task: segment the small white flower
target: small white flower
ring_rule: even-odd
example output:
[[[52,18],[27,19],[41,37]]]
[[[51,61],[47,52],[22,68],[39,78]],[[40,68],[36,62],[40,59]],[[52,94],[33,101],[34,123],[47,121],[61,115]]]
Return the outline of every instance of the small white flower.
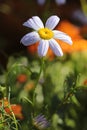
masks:
[[[66,3],[66,0],[55,0],[56,4],[61,5]],[[38,4],[41,5],[45,4],[45,0],[37,0]]]
[[[41,57],[45,56],[47,53],[49,46],[52,49],[56,56],[62,56],[63,54],[62,50],[60,46],[56,40],[54,39],[58,39],[63,41],[66,42],[71,45],[72,43],[72,41],[70,37],[66,34],[62,32],[57,30],[53,30],[59,22],[60,18],[58,16],[54,15],[50,17],[49,17],[46,22],[45,26],[44,26],[42,21],[41,20],[38,16],[34,16],[25,22],[23,25],[28,27],[34,29],[35,31],[29,33],[24,36],[21,40],[22,44],[25,44],[23,45],[27,46],[31,45],[37,42],[39,42],[38,49],[38,55]]]
[[[45,0],[37,0],[38,4],[41,5],[45,4]]]
[[[65,4],[66,2],[66,0],[55,0],[56,4],[61,5]]]

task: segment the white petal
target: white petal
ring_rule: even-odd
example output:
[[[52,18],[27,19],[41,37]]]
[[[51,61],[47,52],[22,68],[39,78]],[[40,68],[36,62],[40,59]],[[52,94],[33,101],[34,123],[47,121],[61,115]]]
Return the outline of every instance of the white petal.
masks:
[[[55,30],[53,31],[54,35],[54,38],[57,39],[61,40],[71,45],[72,43],[71,37],[67,35],[67,34],[60,31]]]
[[[60,19],[58,16],[54,15],[50,17],[49,17],[46,22],[45,27],[49,28],[50,29],[54,29],[58,23]]]
[[[48,40],[41,40],[39,45],[38,48],[38,55],[41,57],[45,56],[47,53],[49,46]]]
[[[36,23],[39,28],[44,28],[43,22],[41,20],[38,16],[33,16],[32,18],[35,23]]]
[[[44,28],[44,26],[41,20],[38,16],[34,16],[28,20],[26,22],[25,21],[23,25],[33,29],[35,30],[39,30],[40,28]]]
[[[63,53],[61,48],[59,44],[53,39],[52,39],[50,40],[49,41],[49,45],[51,49],[52,49],[55,54],[55,55],[59,56],[63,56]]]
[[[40,40],[40,38],[37,32],[33,32],[26,34],[21,40],[20,42],[26,46],[31,45],[35,43]]]

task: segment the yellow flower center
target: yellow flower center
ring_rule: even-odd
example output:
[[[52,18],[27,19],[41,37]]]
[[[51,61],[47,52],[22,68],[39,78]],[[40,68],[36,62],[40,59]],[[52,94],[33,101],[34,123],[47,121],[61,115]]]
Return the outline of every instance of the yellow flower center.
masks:
[[[41,38],[47,40],[52,38],[53,37],[53,33],[50,29],[46,28],[42,28],[38,30],[38,32]]]

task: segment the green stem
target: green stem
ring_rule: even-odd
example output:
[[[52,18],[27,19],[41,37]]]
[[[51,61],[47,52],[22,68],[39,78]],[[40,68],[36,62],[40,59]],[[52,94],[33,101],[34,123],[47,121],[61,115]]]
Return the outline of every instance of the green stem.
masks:
[[[8,101],[10,104],[10,96],[11,90],[10,86],[8,86]]]
[[[25,100],[33,106],[34,106],[33,102],[26,97],[23,97]]]
[[[41,62],[41,64],[40,69],[37,80],[36,80],[34,92],[33,97],[33,106],[35,103],[35,95],[36,95],[35,91],[37,86],[42,72],[44,67],[44,59],[42,57]]]
[[[44,59],[42,57],[41,61],[41,65],[40,69],[37,80],[36,79],[36,83],[35,85],[36,87],[38,83],[42,72],[44,67]]]

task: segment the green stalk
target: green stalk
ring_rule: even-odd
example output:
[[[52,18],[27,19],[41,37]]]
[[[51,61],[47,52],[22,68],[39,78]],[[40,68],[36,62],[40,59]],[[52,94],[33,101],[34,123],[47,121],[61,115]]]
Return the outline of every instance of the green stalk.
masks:
[[[37,86],[42,72],[44,67],[44,58],[41,59],[41,64],[40,69],[37,80],[36,80],[34,92],[33,97],[33,106],[35,103],[35,93],[36,95],[35,91]]]

